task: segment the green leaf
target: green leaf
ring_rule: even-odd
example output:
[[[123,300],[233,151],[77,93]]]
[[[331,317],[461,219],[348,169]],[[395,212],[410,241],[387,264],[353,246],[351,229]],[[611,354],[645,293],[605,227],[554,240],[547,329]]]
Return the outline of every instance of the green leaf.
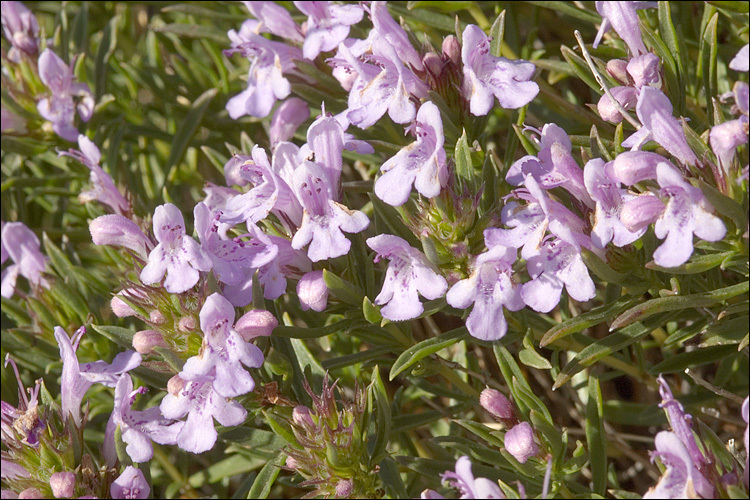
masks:
[[[248,499],[263,499],[267,498],[273,485],[277,478],[286,459],[286,453],[280,452],[276,458],[266,464],[259,472],[247,496]]]
[[[668,311],[711,306],[711,305],[748,292],[750,282],[746,281],[741,283],[709,292],[680,296],[674,296],[658,298],[649,300],[630,309],[623,313],[614,320],[611,326],[610,331],[625,327],[626,326],[655,314]]]
[[[390,353],[394,349],[389,346],[379,346],[365,350],[345,355],[331,359],[324,360],[321,364],[325,370],[333,370],[362,363],[378,358]]]
[[[381,462],[385,457],[387,445],[389,441],[392,423],[391,418],[392,418],[390,405],[388,395],[379,372],[377,365],[373,371],[371,384],[368,388],[368,407],[376,409],[377,415],[374,444],[369,460],[370,467]]]
[[[603,91],[592,74],[585,60],[565,45],[562,45],[560,49],[561,53],[576,75],[580,79],[601,96]]]
[[[689,352],[684,352],[671,357],[652,367],[648,372],[654,374],[673,373],[682,371],[687,368],[705,365],[721,360],[738,353],[737,349],[735,345],[716,345],[718,346],[705,347]]]
[[[380,312],[380,308],[372,303],[369,297],[364,297],[362,305],[362,309],[364,317],[368,322],[372,324],[377,325],[381,324],[383,318]]]
[[[467,135],[465,129],[456,144],[454,152],[455,172],[459,179],[459,182],[464,182],[469,186],[473,186],[475,181],[475,175],[472,163],[471,152],[469,147]]]
[[[712,186],[699,179],[699,187],[706,198],[717,211],[722,215],[731,219],[737,229],[744,231],[747,227],[747,212],[738,202],[733,199],[728,197]]]
[[[95,59],[94,81],[96,102],[104,95],[106,90],[108,65],[109,59],[114,52],[117,42],[117,29],[120,19],[120,15],[115,15],[104,28],[102,32],[102,36]]]
[[[652,261],[645,264],[646,268],[661,272],[672,274],[693,274],[702,273],[720,265],[726,259],[731,256],[735,255],[735,252],[722,252],[704,255],[694,254],[691,258],[689,262],[673,268],[665,268],[657,265]]]
[[[191,105],[186,115],[179,125],[176,133],[170,147],[170,153],[163,170],[167,172],[162,190],[166,188],[167,184],[174,181],[174,178],[177,172],[177,166],[183,157],[190,141],[192,137],[200,125],[208,106],[219,91],[215,88],[211,88],[202,93]]]
[[[747,14],[749,12],[750,4],[745,1],[719,1],[711,0],[706,2],[706,3],[718,8],[737,13]]]
[[[396,376],[422,359],[444,348],[454,344],[469,337],[465,326],[444,333],[438,336],[423,341],[409,348],[400,355],[394,363],[389,374],[389,379],[393,380]]]
[[[524,336],[523,343],[524,348],[518,354],[520,361],[527,366],[539,369],[551,369],[552,367],[549,361],[538,353],[533,346],[532,341],[531,329],[529,329],[528,333]]]
[[[722,320],[707,327],[703,332],[704,342],[698,347],[706,347],[716,345],[724,345],[739,344],[746,336],[750,327],[749,317],[746,315],[741,317],[726,320]]]
[[[408,498],[410,497],[408,493],[398,470],[398,466],[393,458],[387,457],[379,464],[380,468],[379,474],[385,487],[389,492],[391,498]]]
[[[669,89],[672,93],[676,92],[678,96],[677,100],[671,100],[677,107],[677,112],[680,116],[685,114],[685,99],[686,95],[685,88],[685,50],[681,32],[678,34],[671,17],[670,1],[659,1],[658,6],[659,31],[662,39],[674,59],[676,71],[677,89]]]
[[[569,319],[558,324],[551,328],[545,333],[540,342],[540,346],[544,347],[560,339],[588,328],[609,320],[622,311],[632,306],[638,299],[631,297],[623,297],[615,301]]]
[[[374,209],[376,218],[375,220],[376,224],[384,226],[380,232],[384,232],[398,236],[407,241],[413,247],[418,249],[421,248],[421,243],[414,233],[405,226],[399,212],[393,207],[384,203],[373,193],[368,193]]]
[[[703,31],[700,41],[698,61],[698,75],[702,77],[706,100],[706,114],[711,125],[714,125],[713,101],[711,97],[717,95],[717,52],[718,48],[717,37],[717,29],[719,14],[715,13],[715,9],[707,4],[704,11],[704,21],[706,16],[710,16]]]
[[[561,14],[567,15],[580,20],[587,24],[599,24],[603,21],[599,15],[589,11],[578,8],[570,2],[554,1],[531,1],[526,3],[556,11]]]
[[[504,35],[506,11],[504,9],[498,16],[491,26],[489,36],[493,38],[490,44],[490,53],[492,56],[499,57],[501,56],[501,48]]]
[[[353,306],[357,307],[361,306],[365,297],[364,291],[355,285],[341,278],[337,275],[327,270],[323,270],[323,277],[329,292],[342,301]]]
[[[194,24],[178,23],[172,23],[161,26],[152,26],[153,31],[160,33],[170,33],[182,37],[201,39],[208,39],[217,42],[227,44],[227,37],[225,32],[217,28],[210,26]]]
[[[586,406],[586,424],[585,429],[587,440],[589,446],[590,462],[593,484],[593,491],[598,494],[604,496],[607,482],[607,469],[606,436],[604,428],[603,411],[603,400],[598,378],[590,374],[588,386],[588,398]]]
[[[366,322],[355,319],[345,319],[332,324],[321,327],[311,328],[307,328],[292,326],[285,326],[281,325],[276,327],[273,331],[274,336],[284,337],[298,339],[306,339],[323,337],[334,333],[343,332],[347,332],[354,328],[363,326]]]
[[[132,349],[132,339],[136,332],[126,328],[114,326],[98,325],[91,325],[94,330],[124,348],[128,349]]]

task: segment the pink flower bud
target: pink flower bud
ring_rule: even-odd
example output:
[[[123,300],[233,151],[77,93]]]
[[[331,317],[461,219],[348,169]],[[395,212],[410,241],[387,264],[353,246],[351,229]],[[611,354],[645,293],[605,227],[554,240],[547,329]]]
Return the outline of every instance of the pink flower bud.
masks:
[[[649,193],[645,193],[624,203],[621,208],[620,219],[623,224],[629,231],[636,232],[652,223],[656,221],[666,208],[663,202],[655,195]]]
[[[74,473],[70,472],[58,472],[51,475],[50,480],[50,487],[55,498],[70,498],[74,496],[75,492],[75,482],[76,478]]]
[[[120,318],[125,317],[132,316],[136,314],[134,310],[127,303],[122,300],[118,296],[114,296],[111,301],[110,304],[112,310],[115,315]]]
[[[457,40],[455,36],[451,35],[445,37],[442,44],[442,51],[443,55],[453,63],[457,64],[461,58],[461,47]]]
[[[353,483],[351,479],[345,479],[339,481],[336,486],[336,498],[349,498],[352,493],[353,487]]]
[[[432,75],[436,77],[440,76],[442,72],[444,64],[443,60],[438,55],[433,52],[429,52],[424,56],[422,60],[423,64]]]
[[[176,375],[169,379],[167,386],[168,393],[176,396],[184,387],[186,383],[184,380],[177,375]]]
[[[145,331],[140,331],[135,334],[132,341],[133,346],[136,351],[141,354],[150,354],[153,350],[154,347],[168,347],[162,336],[158,331],[152,330],[143,330]]]
[[[233,157],[228,160],[224,167],[224,174],[227,186],[237,185],[241,187],[249,184],[249,181],[243,178],[241,174],[241,168],[244,163],[248,162],[252,162],[252,156],[235,154]]]
[[[302,276],[297,286],[297,293],[303,310],[313,309],[318,312],[322,312],[327,306],[328,289],[323,276],[323,271],[311,271]]]
[[[513,403],[501,393],[495,389],[485,388],[480,395],[480,403],[483,408],[499,420],[515,420],[515,417]]]
[[[19,499],[42,499],[47,497],[37,488],[27,488],[19,493],[18,496]]]
[[[607,62],[606,70],[609,74],[622,85],[632,85],[632,80],[627,70],[628,62],[624,60],[618,59],[613,59]]]
[[[196,327],[196,322],[194,318],[189,316],[187,316],[180,319],[178,323],[178,329],[181,331],[186,332],[194,330]]]
[[[269,311],[263,310],[251,310],[243,315],[235,324],[235,329],[246,342],[250,342],[254,338],[262,336],[270,336],[274,328],[278,325],[278,321]]]
[[[290,469],[296,469],[298,465],[297,461],[291,456],[287,456],[285,464],[286,467]]]
[[[311,416],[310,409],[304,406],[300,405],[294,408],[292,416],[293,422],[297,425],[305,427],[314,427],[315,425]]]
[[[153,310],[149,315],[149,319],[151,323],[158,325],[162,324],[166,321],[166,317],[165,316],[161,311],[157,310]]]
[[[148,238],[134,222],[123,216],[115,214],[99,216],[90,223],[89,228],[94,244],[98,245],[121,246],[132,250],[145,259],[147,257],[152,246],[151,242]]]
[[[616,106],[608,96],[604,93],[598,102],[597,109],[602,119],[614,123],[619,123],[624,119]],[[631,87],[615,87],[611,89],[611,93],[623,109],[628,110],[632,109],[636,106],[637,100],[637,92],[635,88]]]
[[[507,451],[517,459],[521,463],[525,463],[529,457],[536,455],[539,451],[538,445],[534,442],[534,433],[531,425],[527,422],[522,422],[515,426],[506,433],[504,443]]]

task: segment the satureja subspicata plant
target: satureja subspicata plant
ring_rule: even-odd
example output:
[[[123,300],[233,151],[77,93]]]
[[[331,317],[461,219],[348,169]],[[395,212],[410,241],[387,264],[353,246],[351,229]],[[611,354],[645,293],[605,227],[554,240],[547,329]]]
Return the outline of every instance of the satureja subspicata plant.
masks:
[[[748,14],[745,2],[240,2],[233,4],[2,3],[2,351],[2,498],[296,497],[353,498],[734,498],[748,496]]]

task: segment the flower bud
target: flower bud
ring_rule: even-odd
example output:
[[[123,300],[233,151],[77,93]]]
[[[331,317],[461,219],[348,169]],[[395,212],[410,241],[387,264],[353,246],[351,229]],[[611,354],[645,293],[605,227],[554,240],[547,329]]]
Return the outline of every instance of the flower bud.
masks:
[[[278,324],[278,320],[267,310],[252,310],[244,314],[235,324],[235,329],[246,342],[250,342],[254,338],[262,336],[270,336],[273,330]]]
[[[152,245],[149,239],[133,221],[123,216],[115,214],[99,216],[90,223],[89,228],[94,244],[98,245],[121,246],[132,250],[144,259],[148,257],[149,251]]]
[[[228,160],[224,167],[224,173],[227,186],[236,185],[242,187],[251,183],[241,176],[241,169],[242,165],[247,162],[252,162],[251,156],[247,155],[240,155],[236,154]]]
[[[169,379],[167,386],[168,393],[176,396],[184,387],[186,383],[185,380],[176,375]]]
[[[623,203],[620,214],[620,220],[627,229],[632,232],[636,232],[656,221],[665,209],[664,203],[655,195],[649,193],[645,193]]]
[[[657,153],[641,151],[630,151],[622,153],[616,157],[612,165],[612,171],[615,180],[629,186],[644,180],[656,179],[656,169],[658,164],[667,160]]]
[[[27,488],[19,493],[18,496],[19,499],[42,499],[47,497],[37,488]]]
[[[514,412],[513,403],[501,393],[495,389],[485,388],[480,395],[480,403],[483,408],[499,420],[515,420],[515,416]]]
[[[660,61],[659,57],[652,53],[648,53],[631,59],[627,65],[627,72],[632,77],[635,87],[639,88],[645,85],[649,85],[653,84],[659,89],[661,78],[659,71],[660,67]]]
[[[75,492],[75,484],[76,478],[74,473],[70,472],[58,472],[51,475],[49,483],[55,498],[70,498],[74,496]]]
[[[132,316],[136,314],[134,310],[127,303],[122,300],[117,296],[114,296],[111,301],[110,304],[112,310],[115,315],[120,318],[125,317]]]
[[[442,52],[445,57],[453,63],[456,64],[460,61],[461,57],[461,47],[457,40],[455,36],[451,35],[445,37],[442,44]]]
[[[437,78],[442,72],[444,64],[443,60],[436,54],[432,52],[428,52],[422,59],[423,64],[431,74]]]
[[[297,286],[297,292],[302,310],[312,309],[318,312],[322,312],[327,306],[328,289],[323,277],[323,271],[311,271],[302,276]]]
[[[273,116],[269,131],[269,136],[272,147],[282,141],[287,141],[294,136],[295,131],[303,122],[309,118],[310,114],[309,108],[306,102],[298,98],[293,97],[284,101],[277,109]]]
[[[353,488],[352,479],[343,479],[337,483],[336,488],[336,498],[349,498],[352,492]]]
[[[314,427],[315,424],[312,418],[309,408],[299,405],[294,408],[292,416],[294,423],[299,426],[306,427]]]
[[[527,422],[522,422],[508,431],[505,435],[505,449],[521,463],[525,463],[529,457],[535,455],[540,451],[534,440],[534,433],[531,425]]]
[[[162,324],[166,321],[166,317],[165,316],[161,311],[157,310],[153,310],[149,315],[149,319],[151,323],[158,325]]]
[[[296,459],[291,456],[287,456],[285,464],[286,467],[290,469],[295,469],[298,467],[298,463]]]
[[[180,331],[187,332],[194,330],[196,327],[196,323],[194,318],[190,316],[187,316],[180,319],[178,323],[178,328]]]
[[[609,74],[622,85],[630,85],[633,83],[627,70],[628,62],[624,60],[618,59],[613,59],[607,62],[606,70]]]
[[[162,336],[158,331],[152,330],[144,330],[136,333],[133,338],[132,343],[135,350],[141,354],[150,354],[153,350],[154,347],[168,347]]]
[[[624,119],[617,107],[605,93],[598,102],[597,109],[602,119],[614,123],[619,123]],[[635,107],[637,103],[637,92],[635,88],[631,87],[615,87],[611,89],[611,93],[623,109],[627,110]]]

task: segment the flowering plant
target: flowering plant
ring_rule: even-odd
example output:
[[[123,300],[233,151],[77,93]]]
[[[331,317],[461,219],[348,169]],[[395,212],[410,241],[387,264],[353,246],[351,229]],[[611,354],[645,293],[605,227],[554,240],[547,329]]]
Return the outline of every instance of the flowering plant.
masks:
[[[748,495],[748,11],[746,2],[263,2],[226,3],[2,2],[2,18],[2,498],[267,498],[568,498],[740,498]]]

